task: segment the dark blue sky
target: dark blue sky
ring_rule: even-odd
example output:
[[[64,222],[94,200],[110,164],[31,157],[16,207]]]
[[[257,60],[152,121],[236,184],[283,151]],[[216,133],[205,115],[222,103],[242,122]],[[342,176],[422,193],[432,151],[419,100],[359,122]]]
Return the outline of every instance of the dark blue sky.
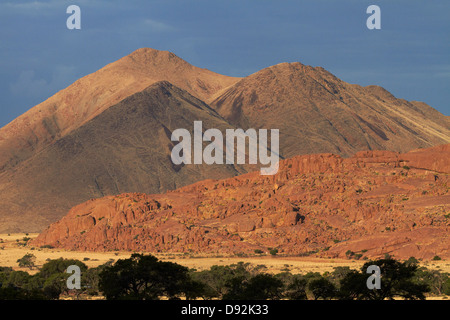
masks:
[[[130,1],[108,0],[41,0],[33,1],[5,0],[0,3],[0,127],[85,75],[93,72],[141,47],[147,47],[171,51],[192,64],[231,76],[245,76],[277,63],[298,61],[308,65],[323,67],[345,81],[362,85],[376,84],[382,86],[399,98],[424,101],[446,115],[450,114],[450,0],[414,0],[377,1],[355,0],[235,0],[136,0]],[[71,3],[81,7],[81,30],[68,30],[65,25],[68,15],[65,10]],[[371,3],[381,7],[381,30],[368,30],[366,9]]]

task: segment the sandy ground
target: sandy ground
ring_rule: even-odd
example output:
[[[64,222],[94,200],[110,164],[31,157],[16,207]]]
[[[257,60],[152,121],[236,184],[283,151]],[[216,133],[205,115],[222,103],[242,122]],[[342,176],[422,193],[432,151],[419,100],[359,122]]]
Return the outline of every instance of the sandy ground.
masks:
[[[23,246],[24,238],[34,238],[39,234],[0,234],[0,267],[11,267],[15,270],[21,270],[33,274],[49,259],[56,259],[61,258],[82,260],[88,267],[96,267],[112,259],[115,261],[119,259],[124,259],[130,257],[131,252],[87,252],[67,251],[58,249],[38,248]],[[161,260],[174,262],[192,268],[199,270],[209,269],[212,265],[228,265],[240,262],[247,262],[255,266],[261,265],[266,266],[261,271],[272,273],[278,273],[284,271],[289,271],[294,274],[298,273],[305,274],[309,272],[316,272],[323,273],[327,271],[332,272],[336,266],[348,266],[353,269],[359,269],[366,261],[360,261],[336,259],[323,259],[307,257],[278,257],[266,256],[244,257],[198,257],[180,254],[167,254],[154,254]],[[440,260],[442,261],[427,261],[421,262],[421,265],[431,269],[436,269],[446,272],[450,272],[450,261]],[[35,263],[36,267],[32,269],[19,267],[16,261],[28,253],[33,254],[36,258]],[[449,299],[448,297],[429,297],[426,299],[435,300]]]
[[[185,266],[199,270],[209,269],[212,265],[230,265],[241,261],[250,263],[254,266],[262,265],[266,267],[260,270],[272,273],[276,273],[288,270],[293,273],[300,273],[333,271],[333,268],[339,266],[349,266],[355,269],[359,268],[365,262],[361,261],[321,259],[294,257],[274,257],[270,256],[240,257],[198,257],[180,254],[154,254],[161,260],[175,262]],[[82,261],[89,267],[95,267],[104,263],[112,259],[115,260],[128,258],[133,253],[129,252],[89,252],[67,251],[58,249],[38,248],[34,248],[22,245],[24,237],[33,238],[38,234],[0,234],[0,266],[11,267],[15,270],[21,270],[33,273],[37,271],[36,269],[20,268],[16,261],[28,253],[32,254],[36,257],[35,266],[40,267],[49,259],[57,259],[61,257],[68,259],[76,259]]]
[[[323,273],[327,271],[331,272],[336,266],[348,266],[353,269],[359,269],[366,261],[335,259],[323,259],[307,257],[274,257],[270,256],[240,257],[198,257],[180,254],[167,254],[155,254],[160,260],[175,262],[185,266],[199,270],[209,269],[213,265],[228,265],[242,261],[251,263],[254,266],[262,265],[267,267],[260,270],[267,272],[276,273],[283,271],[289,271],[292,273],[299,273],[316,272]],[[0,266],[11,267],[15,270],[21,270],[33,273],[37,271],[35,267],[33,270],[26,268],[19,268],[16,261],[28,253],[33,254],[36,258],[35,265],[38,267],[42,266],[48,259],[56,259],[61,258],[82,260],[88,267],[95,267],[104,263],[112,259],[115,260],[128,258],[132,253],[130,252],[89,252],[67,251],[58,249],[38,248],[34,248],[22,245],[24,237],[33,238],[39,234],[22,234],[0,234]],[[450,261],[440,260],[442,261],[425,261],[420,264],[430,269],[436,269],[446,272],[450,272]]]

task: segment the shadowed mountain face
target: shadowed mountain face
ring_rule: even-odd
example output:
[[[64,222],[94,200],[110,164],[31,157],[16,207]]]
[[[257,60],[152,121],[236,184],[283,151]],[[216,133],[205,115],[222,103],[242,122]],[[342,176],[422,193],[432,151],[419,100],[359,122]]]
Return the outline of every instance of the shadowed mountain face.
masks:
[[[423,103],[410,102],[396,98],[382,88],[375,86],[363,87],[346,83],[337,78],[322,68],[305,66],[300,63],[283,63],[262,70],[241,80],[223,92],[210,105],[233,124],[246,128],[278,128],[280,132],[280,150],[285,158],[296,155],[323,152],[330,152],[348,157],[358,151],[375,149],[405,152],[415,148],[431,146],[450,142],[450,119]]]
[[[326,152],[347,156],[362,150],[380,149],[405,152],[414,148],[450,143],[450,119],[424,103],[399,100],[382,88],[375,86],[362,87],[344,82],[321,68],[305,66],[300,63],[284,63],[264,69],[243,79],[225,76],[193,66],[169,52],[144,48],[108,65],[96,72],[82,78],[22,115],[0,130],[0,232],[39,231],[65,214],[73,206],[89,199],[129,192],[159,193],[205,179],[216,179],[234,176],[249,171],[249,166],[203,165],[174,166],[169,155],[173,146],[170,136],[175,129],[184,128],[192,132],[194,121],[201,120],[205,129],[216,128],[223,132],[228,128],[253,128],[280,129],[280,155],[285,158],[301,154]]]
[[[30,110],[0,129],[0,170],[10,168],[27,159],[50,144],[74,130],[111,106],[159,81],[168,81],[198,98],[205,100],[218,91],[236,82],[239,78],[228,77],[203,69],[193,66],[170,52],[156,50],[148,48],[142,48],[121,59],[108,65],[94,73],[87,75]]]
[[[174,86],[167,82],[159,82],[125,99],[97,116],[35,155],[16,166],[14,170],[2,173],[0,191],[3,205],[1,209],[2,227],[9,226],[8,230],[39,230],[63,215],[73,206],[88,199],[126,192],[136,192],[156,193],[176,188],[199,180],[223,178],[246,172],[242,166],[224,165],[173,165],[170,156],[172,147],[176,142],[171,141],[171,131],[180,128],[186,128],[192,132],[193,122],[199,120],[203,122],[204,128],[216,128],[222,131],[232,127],[211,108],[185,91]]]

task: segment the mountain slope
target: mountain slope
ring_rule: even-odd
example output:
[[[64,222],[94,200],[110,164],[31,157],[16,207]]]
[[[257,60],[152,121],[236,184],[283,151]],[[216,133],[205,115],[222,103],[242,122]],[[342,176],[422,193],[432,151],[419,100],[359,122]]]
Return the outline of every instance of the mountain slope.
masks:
[[[126,192],[140,192],[157,193],[209,178],[223,178],[246,172],[243,166],[223,165],[173,165],[170,156],[171,150],[175,142],[170,141],[172,131],[179,128],[186,128],[192,132],[193,121],[202,120],[204,129],[216,128],[222,131],[232,127],[211,108],[185,91],[163,81],[154,84],[142,91],[134,94],[115,105],[21,163],[13,169],[0,173],[0,232],[38,231],[60,218],[69,208],[88,199]]]
[[[240,79],[225,76],[193,66],[172,53],[148,48],[141,48],[93,73],[82,78],[17,118],[7,125],[0,129],[0,172],[16,165],[34,154],[57,139],[71,132],[108,108],[134,93],[139,92],[156,82],[166,80],[190,93],[196,97],[205,100],[213,94]]]
[[[401,154],[387,151],[364,151],[346,159],[330,154],[320,154],[299,156],[281,161],[279,172],[273,176],[261,176],[258,171],[218,181],[203,181],[163,194],[154,195],[138,194],[124,194],[87,201],[71,209],[67,215],[40,234],[30,245],[35,246],[50,245],[64,249],[97,251],[120,250],[158,252],[188,252],[214,254],[253,254],[256,249],[268,252],[268,248],[277,248],[281,254],[308,255],[346,258],[349,252],[370,258],[383,257],[387,253],[402,260],[411,257],[430,259],[436,255],[445,258],[450,258],[450,216],[450,195],[448,186],[450,170],[450,144]]]
[[[224,76],[193,66],[169,52],[143,48],[81,79],[30,110],[0,130],[0,231],[37,231],[60,218],[72,206],[88,199],[126,192],[161,192],[204,179],[230,177],[249,170],[248,166],[173,166],[169,156],[173,143],[169,140],[173,130],[181,128],[192,129],[194,120],[203,120],[205,128],[217,128],[222,132],[229,127],[280,129],[280,150],[282,156],[287,157],[308,153],[329,152],[347,157],[358,151],[376,149],[402,151],[446,143],[450,140],[450,120],[426,104],[398,99],[379,86],[363,87],[343,82],[322,68],[306,66],[299,63],[284,63],[264,69],[243,79]]]
[[[417,148],[450,143],[450,119],[423,103],[411,102],[396,98],[379,86],[362,87],[344,82],[322,68],[306,66],[299,63],[282,63],[262,70],[243,79],[225,90],[210,103],[222,116],[237,126],[248,128],[278,128],[280,132],[280,148],[282,156],[291,157],[295,155],[322,152],[330,152],[348,157],[358,151],[375,149],[405,152]]]

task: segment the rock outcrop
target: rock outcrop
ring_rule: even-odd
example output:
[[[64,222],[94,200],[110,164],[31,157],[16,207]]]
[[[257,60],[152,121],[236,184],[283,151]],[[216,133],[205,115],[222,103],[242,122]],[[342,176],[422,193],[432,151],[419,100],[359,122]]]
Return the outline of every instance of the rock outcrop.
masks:
[[[428,259],[438,256],[450,258],[450,211],[449,174],[450,144],[401,154],[387,151],[373,151],[361,152],[350,158],[345,159],[333,154],[320,154],[297,156],[280,162],[280,171],[274,176],[261,176],[258,171],[223,180],[206,180],[162,194],[154,195],[131,193],[91,200],[74,207],[64,218],[53,224],[32,242],[32,246],[50,245],[71,250],[126,250],[156,252],[190,252],[212,254],[252,253],[257,249],[267,252],[269,248],[277,248],[280,254],[351,258],[378,257],[388,254],[398,258],[414,257]]]

